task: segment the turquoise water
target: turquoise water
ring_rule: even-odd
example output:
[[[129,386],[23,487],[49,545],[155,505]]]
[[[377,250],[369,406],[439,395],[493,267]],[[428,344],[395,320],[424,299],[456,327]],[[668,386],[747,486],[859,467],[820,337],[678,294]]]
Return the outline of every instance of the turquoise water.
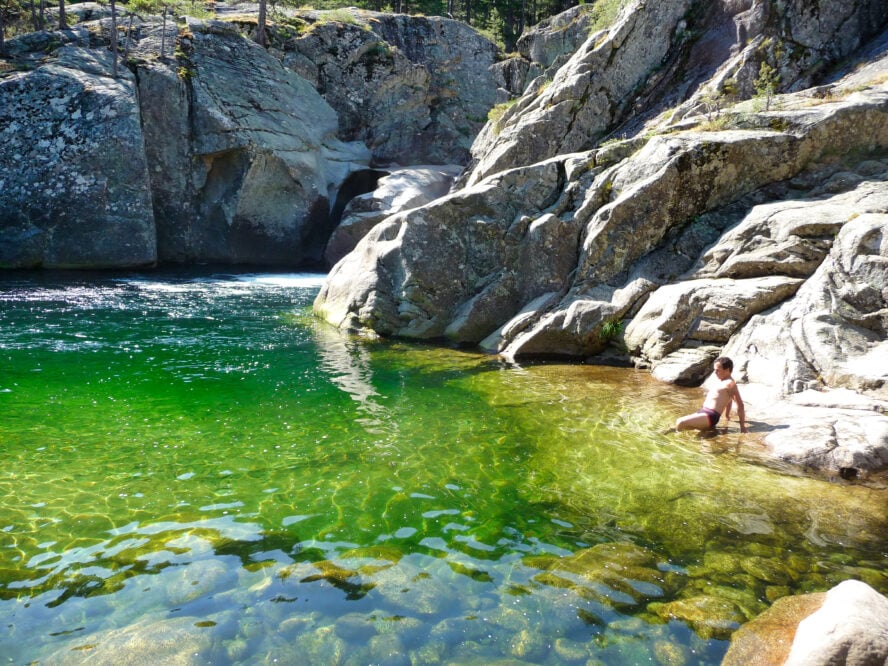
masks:
[[[713,664],[721,661],[731,631],[785,594],[824,590],[846,578],[858,578],[888,593],[888,494],[883,490],[803,478],[750,464],[742,452],[749,443],[733,431],[710,438],[660,434],[676,416],[698,405],[699,393],[661,385],[639,371],[576,365],[509,366],[487,355],[348,336],[310,317],[320,275],[33,275],[13,273],[0,277],[0,455],[0,654],[10,663],[182,663],[417,664],[456,663],[611,664]]]

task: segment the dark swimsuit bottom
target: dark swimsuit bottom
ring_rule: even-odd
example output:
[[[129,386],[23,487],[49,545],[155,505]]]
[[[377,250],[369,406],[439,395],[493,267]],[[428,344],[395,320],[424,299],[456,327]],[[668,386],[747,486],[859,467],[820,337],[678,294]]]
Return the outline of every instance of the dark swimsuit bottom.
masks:
[[[706,414],[709,420],[709,424],[710,428],[714,428],[720,420],[720,414],[715,410],[705,407],[703,407],[697,412],[700,413]]]

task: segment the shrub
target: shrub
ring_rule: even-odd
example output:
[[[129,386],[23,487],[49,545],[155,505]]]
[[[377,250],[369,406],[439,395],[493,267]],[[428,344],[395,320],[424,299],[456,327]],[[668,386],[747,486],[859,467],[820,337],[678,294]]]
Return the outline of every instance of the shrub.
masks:
[[[622,332],[623,328],[623,322],[619,320],[611,320],[605,321],[599,331],[599,339],[605,342],[609,342],[618,338]]]

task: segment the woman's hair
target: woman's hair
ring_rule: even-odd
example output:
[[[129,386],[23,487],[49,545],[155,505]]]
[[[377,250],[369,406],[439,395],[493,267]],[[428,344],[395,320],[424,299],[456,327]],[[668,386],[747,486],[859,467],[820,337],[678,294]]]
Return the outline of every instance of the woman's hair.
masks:
[[[714,363],[717,364],[726,370],[731,371],[733,370],[733,361],[729,357],[723,356],[716,359]]]

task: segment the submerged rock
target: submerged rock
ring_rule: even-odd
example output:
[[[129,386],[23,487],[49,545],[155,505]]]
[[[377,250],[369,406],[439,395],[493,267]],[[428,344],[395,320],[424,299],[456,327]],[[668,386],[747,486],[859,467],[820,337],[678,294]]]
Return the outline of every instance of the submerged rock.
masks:
[[[159,663],[184,665],[194,663],[194,654],[210,654],[214,640],[208,627],[199,625],[201,617],[181,617],[158,621],[145,620],[122,628],[91,634],[88,638],[83,636],[85,648],[79,648],[75,653],[68,649],[56,653],[45,660],[45,664],[71,664],[74,655],[95,664],[113,666],[125,663],[135,666],[148,666]]]
[[[674,619],[686,622],[703,639],[726,640],[747,619],[739,609],[729,600],[713,596],[699,596],[666,603],[652,603],[648,607],[662,619],[668,621]]]
[[[592,599],[607,606],[619,608],[632,608],[654,600],[673,595],[684,582],[684,577],[676,572],[660,570],[657,565],[660,560],[655,553],[647,549],[628,543],[608,543],[581,550],[569,556],[548,561],[529,557],[526,563],[532,566],[542,566],[545,570],[533,578],[538,582],[552,587],[571,589],[584,598]]]
[[[848,580],[826,592],[780,599],[766,612],[737,631],[723,662],[725,666],[756,664],[784,664],[796,666],[814,666],[839,663],[855,666],[883,663],[888,659],[888,599],[860,581]]]

